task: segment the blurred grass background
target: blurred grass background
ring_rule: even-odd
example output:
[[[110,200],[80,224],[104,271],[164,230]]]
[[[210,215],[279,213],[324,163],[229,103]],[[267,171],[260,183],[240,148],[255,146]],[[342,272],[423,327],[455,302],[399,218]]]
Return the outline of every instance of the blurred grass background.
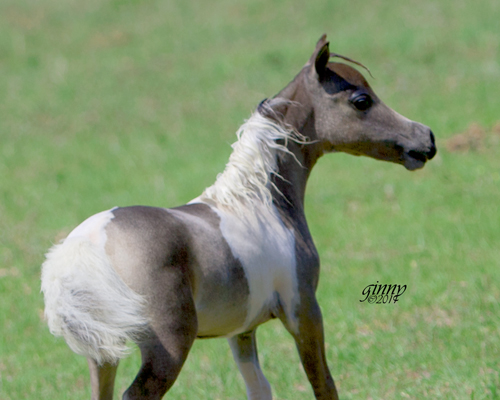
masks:
[[[343,399],[498,399],[500,391],[500,275],[500,127],[500,4],[497,0],[345,1],[252,1],[95,0],[0,0],[0,399],[89,399],[90,391],[86,361],[72,353],[62,340],[51,337],[43,320],[43,304],[39,289],[40,266],[45,251],[85,218],[108,207],[141,204],[170,207],[187,202],[212,183],[228,159],[236,130],[261,99],[272,96],[290,81],[308,59],[320,34],[328,33],[332,50],[366,63],[376,78],[370,82],[382,100],[405,116],[431,126],[437,138],[438,156],[421,171],[409,173],[400,166],[339,154],[322,158],[312,175],[306,200],[308,219],[322,259],[322,277],[318,294],[323,311],[329,364]],[[167,399],[244,399],[244,386],[224,340],[197,341],[180,376]],[[259,328],[260,358],[276,399],[314,398],[290,337],[275,320]],[[406,284],[409,288],[396,305],[360,304],[362,288],[377,282]],[[139,368],[138,352],[120,363],[115,398],[119,398]]]

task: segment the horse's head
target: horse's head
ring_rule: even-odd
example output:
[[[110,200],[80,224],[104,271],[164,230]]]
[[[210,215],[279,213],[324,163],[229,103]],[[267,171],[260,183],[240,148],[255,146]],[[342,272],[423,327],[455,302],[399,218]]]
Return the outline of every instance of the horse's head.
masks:
[[[321,152],[340,151],[355,155],[361,155],[402,164],[410,171],[423,167],[426,161],[434,157],[436,150],[433,133],[427,126],[405,118],[387,106],[378,98],[362,75],[355,69],[345,64],[329,62],[331,56],[325,34],[319,41],[314,52],[309,61],[294,81],[277,95],[301,104],[297,107],[291,107],[286,111],[285,120],[302,130],[321,145]],[[354,62],[344,57],[339,56],[349,61]]]

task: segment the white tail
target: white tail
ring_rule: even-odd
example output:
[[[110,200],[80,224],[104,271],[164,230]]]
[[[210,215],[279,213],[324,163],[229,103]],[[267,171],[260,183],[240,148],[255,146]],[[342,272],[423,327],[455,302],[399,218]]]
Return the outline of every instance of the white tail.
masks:
[[[72,350],[78,354],[94,359],[100,364],[107,362],[115,363],[128,353],[127,340],[136,340],[144,331],[148,322],[144,311],[145,301],[141,296],[131,290],[116,273],[103,249],[82,236],[67,239],[62,243],[51,248],[42,267],[42,289],[45,299],[45,314],[51,333],[57,336],[63,336]]]

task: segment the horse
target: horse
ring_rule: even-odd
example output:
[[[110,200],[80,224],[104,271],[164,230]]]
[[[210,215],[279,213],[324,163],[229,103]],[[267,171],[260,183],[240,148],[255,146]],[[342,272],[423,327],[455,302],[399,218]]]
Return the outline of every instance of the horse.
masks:
[[[129,351],[128,343],[133,342],[140,348],[142,364],[135,379],[123,395],[123,399],[161,399],[174,383],[196,338],[227,338],[236,363],[244,380],[248,400],[271,400],[273,392],[259,365],[256,340],[256,327],[270,319],[279,318],[294,340],[304,369],[317,399],[338,399],[338,393],[326,361],[322,316],[315,294],[319,277],[319,257],[307,224],[304,209],[304,197],[307,179],[317,160],[326,153],[341,152],[401,164],[408,170],[419,169],[436,154],[434,135],[429,127],[401,116],[382,102],[359,71],[346,63],[329,61],[334,57],[361,65],[353,60],[330,52],[328,39],[323,34],[309,60],[292,81],[273,98],[264,100],[237,132],[237,140],[224,171],[201,195],[184,205],[171,209],[141,206],[114,208],[90,217],[72,231],[65,240],[49,249],[42,267],[42,289],[45,301],[45,314],[51,333],[63,336],[71,349],[88,359],[93,399],[111,400],[118,363]]]

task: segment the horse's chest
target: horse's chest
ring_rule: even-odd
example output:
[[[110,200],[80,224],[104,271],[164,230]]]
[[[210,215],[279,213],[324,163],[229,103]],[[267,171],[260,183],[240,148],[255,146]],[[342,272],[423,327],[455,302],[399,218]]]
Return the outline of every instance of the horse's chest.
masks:
[[[249,291],[246,311],[245,328],[251,327],[254,322],[266,314],[275,313],[278,308],[290,314],[298,297],[297,292],[295,241],[293,232],[286,228],[275,213],[271,212],[258,219],[252,217],[251,220],[236,218],[230,215],[220,214],[221,222],[220,227],[222,235],[228,244],[234,256],[240,263],[244,271]]]

